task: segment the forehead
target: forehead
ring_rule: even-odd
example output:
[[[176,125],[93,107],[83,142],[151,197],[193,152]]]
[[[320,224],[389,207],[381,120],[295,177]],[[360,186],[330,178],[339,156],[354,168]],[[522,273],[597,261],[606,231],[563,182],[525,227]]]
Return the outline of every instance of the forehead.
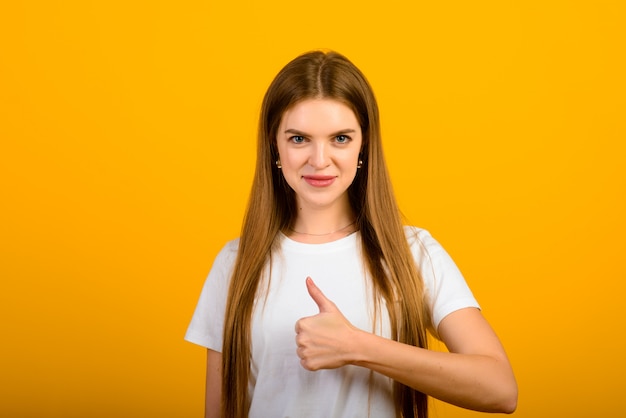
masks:
[[[282,118],[280,132],[282,132],[286,129],[297,129],[311,134],[333,132],[345,129],[361,130],[357,119],[351,108],[339,101],[331,99],[307,99],[297,103],[293,106],[285,111]]]

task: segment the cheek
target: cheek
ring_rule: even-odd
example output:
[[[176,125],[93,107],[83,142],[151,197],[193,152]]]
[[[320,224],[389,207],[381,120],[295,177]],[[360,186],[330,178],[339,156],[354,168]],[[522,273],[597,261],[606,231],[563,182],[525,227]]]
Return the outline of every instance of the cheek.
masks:
[[[296,170],[300,169],[304,165],[308,162],[308,154],[301,150],[291,150],[285,150],[283,154],[281,154],[282,160],[280,161],[284,161],[288,165],[289,169]]]
[[[344,164],[356,165],[358,163],[359,157],[360,156],[359,153],[355,153],[348,156],[344,159]]]
[[[292,183],[296,181],[299,176],[299,170],[301,166],[298,162],[293,155],[286,155],[283,159],[281,155],[282,172],[283,176],[292,187],[293,185]]]

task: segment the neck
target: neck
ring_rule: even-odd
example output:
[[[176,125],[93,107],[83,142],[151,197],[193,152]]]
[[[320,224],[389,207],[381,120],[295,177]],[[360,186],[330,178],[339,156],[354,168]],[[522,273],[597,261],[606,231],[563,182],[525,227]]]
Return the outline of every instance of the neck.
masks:
[[[305,210],[301,208],[294,223],[289,229],[288,236],[297,241],[311,243],[320,243],[333,241],[344,237],[358,230],[354,215],[351,210],[344,208],[340,210]]]
[[[356,223],[356,221],[352,221],[351,223],[330,232],[324,233],[310,233],[298,231],[294,229],[289,229],[294,233],[303,235],[314,236],[318,236],[318,237],[330,235],[338,233],[340,233],[347,230]]]

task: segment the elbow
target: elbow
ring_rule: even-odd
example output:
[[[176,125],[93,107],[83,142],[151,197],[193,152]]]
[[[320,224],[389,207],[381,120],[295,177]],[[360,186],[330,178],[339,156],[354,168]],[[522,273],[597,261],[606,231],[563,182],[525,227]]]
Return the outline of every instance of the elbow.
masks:
[[[500,384],[492,386],[489,390],[483,393],[482,401],[477,404],[474,408],[470,407],[468,409],[474,409],[481,412],[511,414],[515,412],[517,408],[518,398],[518,390],[515,378],[510,381],[501,381]]]
[[[493,412],[511,414],[517,409],[518,395],[518,391],[517,386],[514,381],[512,385],[501,392],[497,403],[493,405]]]
[[[491,401],[485,403],[481,406],[472,407],[470,406],[466,406],[470,409],[473,409],[480,412],[510,414],[514,413],[517,407],[517,398],[516,394],[511,396],[503,397],[496,399],[491,399]]]
[[[500,409],[496,412],[508,414],[512,414],[516,410],[517,406],[517,396],[508,399],[500,405]]]
[[[494,387],[494,395],[492,405],[491,412],[500,413],[511,414],[515,412],[517,408],[518,398],[518,387],[517,382],[511,370],[499,379],[498,382]]]

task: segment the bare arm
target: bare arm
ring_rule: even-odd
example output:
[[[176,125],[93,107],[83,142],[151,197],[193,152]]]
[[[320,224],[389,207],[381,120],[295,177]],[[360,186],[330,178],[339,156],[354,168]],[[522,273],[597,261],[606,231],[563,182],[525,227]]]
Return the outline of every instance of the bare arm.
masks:
[[[438,330],[451,353],[435,352],[400,343],[358,330],[353,341],[356,348],[360,347],[351,363],[369,368],[422,392],[439,399],[466,408],[488,412],[500,412],[511,413],[515,410],[517,401],[517,387],[510,364],[498,339],[478,309],[466,308],[455,312],[444,318]]]
[[[307,280],[309,292],[320,308],[320,314],[299,320],[296,326],[298,350],[302,366],[310,370],[340,367],[347,364],[359,365],[378,372],[426,394],[461,407],[480,411],[512,413],[517,403],[517,385],[510,365],[503,348],[494,332],[479,310],[474,308],[466,308],[452,313],[443,319],[439,326],[439,334],[451,353],[436,352],[404,344],[357,329],[350,324],[336,307],[311,281]]]
[[[206,389],[205,398],[205,418],[220,418],[220,407],[222,387],[222,354],[213,350],[207,349]]]

